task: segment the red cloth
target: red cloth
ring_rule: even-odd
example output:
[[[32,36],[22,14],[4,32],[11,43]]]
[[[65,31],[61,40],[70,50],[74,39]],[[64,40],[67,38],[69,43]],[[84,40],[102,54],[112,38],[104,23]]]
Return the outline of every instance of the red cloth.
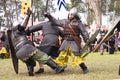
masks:
[[[0,43],[0,47],[2,47],[3,43],[1,41]]]

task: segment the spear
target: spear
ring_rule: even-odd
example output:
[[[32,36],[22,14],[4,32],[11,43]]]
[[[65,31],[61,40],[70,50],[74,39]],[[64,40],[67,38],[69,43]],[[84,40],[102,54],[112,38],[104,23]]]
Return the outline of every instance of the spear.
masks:
[[[32,19],[31,17],[32,21],[31,24],[33,27],[33,0],[31,0],[31,4],[32,10]],[[33,41],[33,36],[34,34],[32,32],[32,43]]]
[[[48,6],[48,0],[46,2],[45,12],[47,12]]]

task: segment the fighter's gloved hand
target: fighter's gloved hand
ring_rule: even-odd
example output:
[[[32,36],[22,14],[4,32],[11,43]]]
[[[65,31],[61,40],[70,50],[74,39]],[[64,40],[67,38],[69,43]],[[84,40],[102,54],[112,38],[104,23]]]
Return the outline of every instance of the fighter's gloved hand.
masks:
[[[30,32],[28,28],[26,31],[25,29],[26,34],[29,36],[30,36]]]
[[[31,15],[32,11],[29,7],[26,14],[29,16]]]
[[[88,42],[89,38],[87,37],[85,38],[84,39],[85,43]]]
[[[18,27],[19,32],[20,31],[24,31],[25,29],[25,27],[24,27],[19,24]]]
[[[44,16],[46,17],[49,17],[50,15],[50,13],[48,12],[44,12]]]

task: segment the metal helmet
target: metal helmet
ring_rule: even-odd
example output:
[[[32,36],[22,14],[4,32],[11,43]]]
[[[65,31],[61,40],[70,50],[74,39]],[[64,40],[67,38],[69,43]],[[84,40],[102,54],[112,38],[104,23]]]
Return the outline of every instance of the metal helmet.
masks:
[[[13,21],[13,27],[15,27],[19,25],[21,23],[19,21],[15,21],[14,23]]]
[[[69,14],[73,14],[76,15],[77,13],[77,9],[78,8],[74,7],[69,11]]]
[[[79,15],[77,12],[77,16],[79,17],[80,20],[81,18],[80,13]]]
[[[69,19],[73,19],[73,16],[70,15],[72,15],[77,16],[80,20],[80,15],[79,15],[76,7],[74,7],[69,11],[68,18]]]

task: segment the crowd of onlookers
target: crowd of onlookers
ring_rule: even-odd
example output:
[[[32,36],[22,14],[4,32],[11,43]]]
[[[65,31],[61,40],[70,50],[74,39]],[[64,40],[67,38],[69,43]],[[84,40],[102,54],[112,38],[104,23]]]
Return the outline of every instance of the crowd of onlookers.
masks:
[[[108,39],[110,40],[106,40],[103,44],[102,43],[99,49],[96,51],[99,51],[102,56],[104,53],[104,52],[108,52],[110,54],[114,54],[115,51],[118,50],[120,51],[120,31],[119,33],[115,35],[110,38]],[[96,45],[100,43],[100,42],[106,34],[107,34],[108,30],[103,30],[105,29],[101,30],[98,36],[98,37],[95,38],[91,45],[90,51],[91,50],[96,46]]]

